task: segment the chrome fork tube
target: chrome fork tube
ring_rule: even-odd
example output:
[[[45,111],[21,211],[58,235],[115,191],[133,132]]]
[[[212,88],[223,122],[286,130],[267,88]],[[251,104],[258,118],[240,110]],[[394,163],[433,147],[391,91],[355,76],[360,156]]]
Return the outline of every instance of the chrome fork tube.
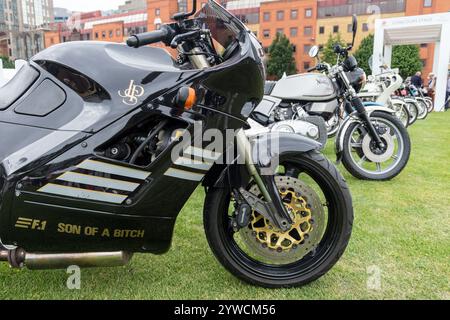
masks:
[[[272,202],[271,197],[262,179],[254,163],[252,156],[252,149],[251,144],[243,129],[241,129],[236,133],[237,147],[238,153],[240,156],[244,156],[245,164],[249,174],[253,177],[261,192],[267,202]]]

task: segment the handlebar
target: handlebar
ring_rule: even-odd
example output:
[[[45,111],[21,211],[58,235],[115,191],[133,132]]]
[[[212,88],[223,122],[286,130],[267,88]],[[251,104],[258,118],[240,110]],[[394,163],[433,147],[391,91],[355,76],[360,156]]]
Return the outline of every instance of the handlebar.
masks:
[[[170,37],[172,33],[168,27],[164,25],[163,25],[160,30],[153,31],[139,34],[133,35],[127,39],[127,45],[131,47],[137,48],[162,41],[167,42],[168,38]]]
[[[307,70],[308,73],[312,72],[317,70],[317,66],[313,66],[315,67],[312,67],[308,69]]]

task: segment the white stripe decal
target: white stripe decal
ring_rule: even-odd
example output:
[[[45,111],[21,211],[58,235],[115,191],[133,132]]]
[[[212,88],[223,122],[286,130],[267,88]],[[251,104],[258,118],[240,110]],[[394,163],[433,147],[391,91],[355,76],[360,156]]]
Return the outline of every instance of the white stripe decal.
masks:
[[[106,178],[72,172],[67,172],[56,179],[62,181],[78,183],[100,187],[104,187],[106,188],[127,191],[132,192],[136,190],[139,186],[139,184],[125,181]]]
[[[176,165],[195,169],[200,170],[207,171],[211,168],[213,164],[211,163],[207,163],[200,161],[183,157],[179,157],[174,163]]]
[[[106,173],[127,177],[143,180],[147,179],[151,173],[149,172],[121,166],[88,159],[83,162],[77,166],[78,168]]]
[[[218,152],[213,152],[209,150],[206,150],[195,147],[189,146],[188,148],[184,150],[184,154],[194,156],[202,159],[205,161],[210,161],[214,162],[218,160],[222,154]]]
[[[181,179],[195,181],[200,181],[203,179],[204,175],[205,174],[202,174],[194,173],[182,170],[171,168],[170,168],[165,172],[165,176],[168,176]]]
[[[53,184],[48,184],[37,191],[40,192],[58,195],[84,199],[93,200],[112,203],[120,204],[129,196],[115,194],[83,189],[64,186]]]

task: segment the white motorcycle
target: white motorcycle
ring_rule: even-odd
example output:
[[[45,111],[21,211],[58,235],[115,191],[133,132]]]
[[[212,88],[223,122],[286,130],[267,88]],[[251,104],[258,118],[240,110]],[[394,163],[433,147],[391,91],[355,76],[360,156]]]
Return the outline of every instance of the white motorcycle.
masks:
[[[418,112],[418,107],[414,100],[410,99],[406,101],[394,95],[403,84],[403,80],[399,73],[399,69],[390,69],[384,66],[382,73],[375,76],[369,76],[367,83],[360,92],[359,95],[362,100],[366,102],[370,102],[382,106],[386,106],[392,109],[405,127],[407,127],[412,124],[417,120]]]

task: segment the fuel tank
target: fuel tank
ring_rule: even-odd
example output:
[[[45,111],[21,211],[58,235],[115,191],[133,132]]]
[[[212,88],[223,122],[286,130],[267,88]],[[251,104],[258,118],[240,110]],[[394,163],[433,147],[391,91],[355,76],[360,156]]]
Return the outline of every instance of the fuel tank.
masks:
[[[285,100],[294,101],[327,101],[336,98],[336,92],[331,81],[327,76],[320,74],[299,74],[286,77],[279,80],[275,85],[271,93],[272,96]]]
[[[34,56],[28,65],[24,66],[12,80],[0,89],[0,122],[5,122],[54,130],[96,132],[149,101],[192,76],[197,72],[182,70],[176,67],[170,55],[164,49],[147,47],[136,49],[121,44],[102,42],[70,42],[51,47]]]

